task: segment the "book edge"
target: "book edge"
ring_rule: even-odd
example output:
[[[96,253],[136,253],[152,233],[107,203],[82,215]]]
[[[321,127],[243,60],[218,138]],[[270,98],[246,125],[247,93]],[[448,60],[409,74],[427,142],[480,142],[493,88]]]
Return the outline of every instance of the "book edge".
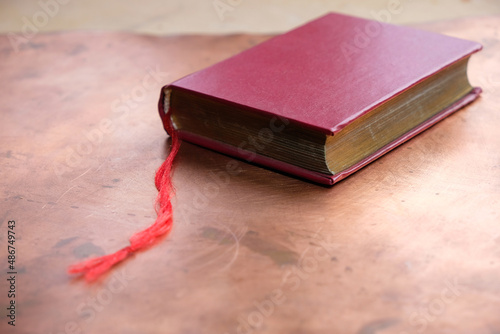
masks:
[[[292,175],[324,185],[332,185],[342,180],[348,176],[359,170],[385,154],[434,125],[448,116],[474,101],[478,97],[482,91],[480,87],[475,87],[466,95],[434,116],[377,151],[354,165],[343,171],[334,175],[329,175],[315,172],[264,156],[245,151],[229,145],[207,138],[184,132],[179,133],[179,138],[192,143],[242,160],[269,168],[283,173]],[[170,108],[165,114],[165,90],[171,86],[167,85],[162,88],[159,103],[159,111],[165,129],[170,136],[174,130],[170,117]]]
[[[378,150],[374,153],[352,166],[345,170],[332,176],[333,183],[336,183],[364,167],[393,149],[414,137],[420,133],[431,127],[448,116],[464,107],[474,101],[479,96],[482,91],[481,87],[474,87],[469,93],[448,107],[395,140]]]
[[[250,152],[244,151],[230,145],[207,138],[190,133],[179,131],[179,138],[200,146],[237,158],[241,159],[249,163],[253,163],[270,168],[276,171],[300,177],[320,184],[329,185],[333,185],[332,175],[328,175],[315,172],[264,156],[257,154],[254,155]],[[172,85],[165,85],[161,90],[158,105],[160,117],[162,120],[163,126],[167,133],[171,136],[174,129],[171,118],[171,108],[165,109],[166,91]]]
[[[227,144],[194,134],[187,132],[179,131],[179,138],[186,141],[212,150],[241,160],[248,163],[265,167],[274,171],[290,175],[322,184],[328,185],[332,185],[333,183],[332,175],[330,175],[314,172],[294,165],[261,155],[257,153],[246,151]]]

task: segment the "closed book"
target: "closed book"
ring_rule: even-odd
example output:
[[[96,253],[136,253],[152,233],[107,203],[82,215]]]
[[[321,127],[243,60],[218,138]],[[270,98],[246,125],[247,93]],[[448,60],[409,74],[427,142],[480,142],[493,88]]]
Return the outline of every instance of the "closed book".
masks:
[[[167,132],[177,131],[179,138],[198,145],[282,172],[324,184],[334,184],[471,102],[480,94],[481,90],[470,85],[467,76],[467,65],[470,55],[482,48],[478,43],[421,30],[338,14],[330,13],[284,34],[277,36],[225,60],[182,78],[162,88],[159,104],[160,115]]]

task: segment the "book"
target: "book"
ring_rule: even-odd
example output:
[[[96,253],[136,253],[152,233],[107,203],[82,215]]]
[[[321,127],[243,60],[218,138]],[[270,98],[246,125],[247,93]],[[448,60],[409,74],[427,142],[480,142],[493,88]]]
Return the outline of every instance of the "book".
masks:
[[[467,64],[471,55],[483,48],[479,43],[416,29],[338,14],[330,13],[284,34],[277,36],[216,64],[186,76],[162,88],[158,109],[167,133],[177,132],[180,139],[235,157],[282,172],[323,184],[334,184],[476,99],[481,92],[480,88],[470,86],[467,75]]]

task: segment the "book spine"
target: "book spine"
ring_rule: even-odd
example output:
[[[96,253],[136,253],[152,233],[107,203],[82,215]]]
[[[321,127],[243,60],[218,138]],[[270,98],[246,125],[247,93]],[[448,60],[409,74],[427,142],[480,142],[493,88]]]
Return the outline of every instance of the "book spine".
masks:
[[[164,128],[169,135],[171,136],[174,129],[173,125],[171,121],[171,111],[168,105],[165,105],[166,98],[170,99],[169,98],[171,90],[167,84],[166,86],[162,87],[158,104],[160,118],[161,118]]]

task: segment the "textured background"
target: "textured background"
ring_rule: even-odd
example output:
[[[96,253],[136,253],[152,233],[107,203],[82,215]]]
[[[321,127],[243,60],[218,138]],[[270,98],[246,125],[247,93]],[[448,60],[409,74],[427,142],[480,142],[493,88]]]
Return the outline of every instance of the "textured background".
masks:
[[[73,29],[122,30],[159,34],[182,33],[215,33],[248,32],[271,33],[284,31],[317,17],[328,11],[333,11],[368,18],[375,18],[380,11],[388,8],[390,0],[363,0],[359,1],[341,0],[334,1],[318,0],[205,0],[169,0],[130,1],[114,0],[107,1],[97,0],[59,0],[65,3],[47,23],[39,27],[40,31],[49,31]],[[492,14],[500,14],[500,0],[400,0],[402,12],[391,17],[391,22],[402,24],[425,22],[469,16]],[[14,0],[1,0],[0,5],[0,32],[19,31],[23,28],[23,16],[30,19],[42,8],[38,0],[20,1]],[[217,4],[226,9],[220,16],[215,8]],[[45,3],[51,0],[40,0]]]
[[[331,9],[370,18],[371,11],[387,11],[387,2],[377,1],[349,3],[303,2],[242,2],[220,20],[211,1],[138,4],[107,2],[73,0],[61,6],[17,51],[4,34],[0,41],[0,213],[0,333],[122,333],[126,334],[205,333],[315,333],[400,334],[421,333],[500,334],[500,273],[500,113],[500,16],[469,18],[418,25],[422,28],[483,43],[485,49],[472,57],[469,72],[472,83],[485,89],[480,99],[335,186],[327,189],[185,143],[176,159],[173,233],[153,248],[136,255],[91,286],[65,273],[68,265],[86,257],[112,252],[126,245],[128,237],[154,220],[154,172],[169,151],[156,109],[160,85],[226,58],[267,38],[260,34],[221,36],[155,36],[120,33],[79,32],[48,34],[39,31],[74,29],[127,30],[163,33],[262,31],[271,32],[290,28]],[[448,2],[406,2],[399,15],[391,15],[391,21],[404,24],[468,15],[499,12],[493,1]],[[9,327],[5,316],[7,304],[7,220],[17,221],[18,327]],[[22,36],[23,23],[44,18],[38,1],[0,1],[0,30]],[[237,163],[240,173],[229,178],[215,179],[226,171],[228,163]]]

